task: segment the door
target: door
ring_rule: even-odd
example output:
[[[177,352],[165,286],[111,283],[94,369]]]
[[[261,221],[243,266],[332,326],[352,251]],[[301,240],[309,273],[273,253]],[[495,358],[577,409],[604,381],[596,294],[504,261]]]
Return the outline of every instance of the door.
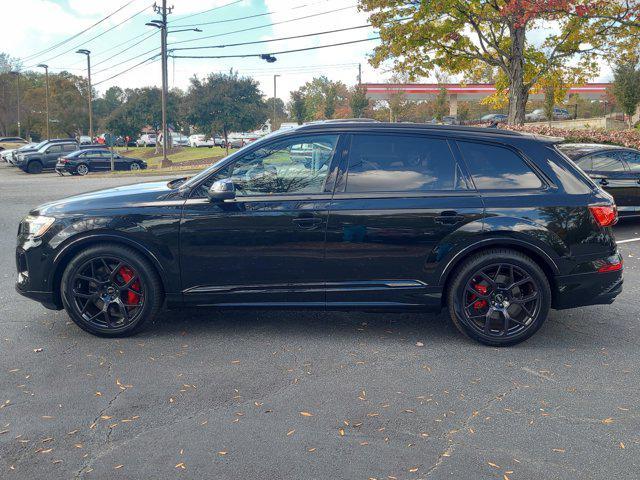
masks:
[[[324,251],[328,211],[335,175],[328,175],[339,144],[339,134],[294,136],[257,145],[210,176],[185,204],[181,227],[181,266],[184,298],[186,302],[199,305],[239,306],[324,306]],[[236,189],[236,199],[223,201],[209,201],[205,192],[214,182],[222,179],[231,179]]]
[[[476,229],[482,229],[483,202],[477,193],[472,190],[446,139],[416,134],[353,134],[350,139],[348,156],[341,164],[334,197],[331,203],[327,234],[327,308],[357,307],[372,308],[440,308],[439,268],[441,259],[463,238],[455,233],[471,222],[477,222]]]
[[[633,150],[622,150],[618,152],[618,156],[625,162],[625,165],[628,170],[628,179],[634,186],[630,186],[626,189],[625,202],[623,212],[630,213],[635,213],[640,212],[640,152]]]
[[[57,145],[55,144],[47,148],[43,156],[43,168],[54,168],[57,163],[58,158],[63,155],[63,150],[62,145]]]
[[[639,186],[637,182],[638,178],[637,174],[630,172],[624,162],[620,151],[610,150],[589,155],[585,161],[592,162],[591,169],[588,174],[596,183],[613,196],[617,206],[621,212],[632,210],[637,204],[636,193]]]

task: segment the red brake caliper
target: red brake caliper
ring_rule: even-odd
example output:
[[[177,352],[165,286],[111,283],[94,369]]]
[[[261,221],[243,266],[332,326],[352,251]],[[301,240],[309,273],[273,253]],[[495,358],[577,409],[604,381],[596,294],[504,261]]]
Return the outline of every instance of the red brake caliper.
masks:
[[[488,304],[486,300],[477,300],[473,305],[474,309],[479,310],[486,308]],[[488,290],[487,286],[480,284],[474,284],[474,290],[485,296]],[[471,299],[472,301],[476,299],[477,298],[475,294],[472,294],[472,298]]]
[[[137,279],[131,286],[131,287],[126,293],[126,303],[129,305],[139,305],[142,296],[138,294],[131,290],[140,291],[140,284]],[[133,271],[129,268],[125,266],[120,268],[119,273],[126,285],[134,276]]]

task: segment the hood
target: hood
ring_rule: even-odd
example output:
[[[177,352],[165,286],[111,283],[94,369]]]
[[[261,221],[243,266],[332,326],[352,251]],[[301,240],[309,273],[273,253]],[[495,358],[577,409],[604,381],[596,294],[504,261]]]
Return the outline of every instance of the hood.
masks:
[[[175,189],[170,188],[168,181],[135,184],[91,192],[44,204],[32,210],[30,214],[51,216],[91,212],[96,213],[102,210],[109,210],[124,207],[130,208],[135,207],[148,207],[154,203],[171,199],[180,199],[179,192]]]

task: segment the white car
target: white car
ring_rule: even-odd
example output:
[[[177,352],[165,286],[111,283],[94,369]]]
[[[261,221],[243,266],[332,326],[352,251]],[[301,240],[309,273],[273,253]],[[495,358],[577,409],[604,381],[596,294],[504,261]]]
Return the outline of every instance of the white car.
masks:
[[[142,134],[136,141],[136,145],[139,147],[144,147],[155,146],[157,141],[157,137],[156,134]]]
[[[12,155],[12,153],[17,149],[6,149],[0,152],[0,158],[7,163],[10,163],[10,160],[9,160]]]
[[[189,142],[190,146],[196,148],[201,147],[205,147],[212,148],[215,144],[214,139],[207,139],[205,134],[196,134],[189,137]]]
[[[90,145],[94,142],[92,142],[92,138],[90,136],[82,135],[78,137],[78,143],[81,145]]]

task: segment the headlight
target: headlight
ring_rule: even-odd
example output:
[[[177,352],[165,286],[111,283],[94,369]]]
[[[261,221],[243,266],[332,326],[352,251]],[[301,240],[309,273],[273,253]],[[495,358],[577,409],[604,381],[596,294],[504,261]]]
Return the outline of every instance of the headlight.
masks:
[[[43,216],[37,216],[29,215],[23,219],[22,226],[23,224],[22,233],[26,234],[31,237],[39,237],[45,234],[54,222],[55,218]]]

